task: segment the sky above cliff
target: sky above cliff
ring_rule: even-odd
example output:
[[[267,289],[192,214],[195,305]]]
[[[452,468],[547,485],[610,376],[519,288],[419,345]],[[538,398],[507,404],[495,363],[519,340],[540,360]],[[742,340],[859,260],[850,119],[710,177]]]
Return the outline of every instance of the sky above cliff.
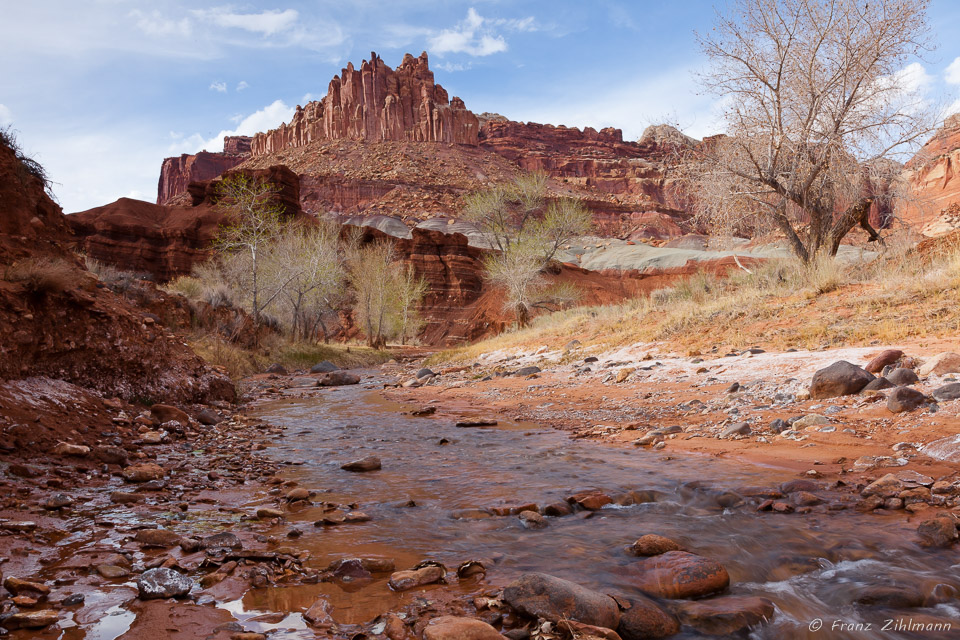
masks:
[[[48,168],[64,211],[73,212],[104,204],[125,196],[154,201],[162,158],[202,150],[221,151],[223,135],[249,134],[275,127],[290,117],[296,105],[324,96],[330,78],[351,60],[356,66],[375,50],[389,66],[397,66],[405,53],[428,52],[436,80],[474,112],[494,111],[516,120],[579,126],[619,126],[627,139],[636,139],[649,124],[669,121],[695,137],[716,133],[721,126],[715,97],[701,94],[693,73],[705,64],[693,32],[708,32],[719,0],[685,0],[681,2],[625,0],[497,2],[406,1],[214,2],[103,0],[47,0],[35,2],[0,0],[0,61],[0,125],[12,124],[25,148]],[[912,88],[960,111],[960,2],[934,0],[930,15],[938,49],[904,71],[905,82]]]

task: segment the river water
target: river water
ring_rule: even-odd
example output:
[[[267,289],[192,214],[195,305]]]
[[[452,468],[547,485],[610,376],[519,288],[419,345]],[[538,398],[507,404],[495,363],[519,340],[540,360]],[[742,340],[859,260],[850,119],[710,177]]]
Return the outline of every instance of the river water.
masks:
[[[756,513],[754,503],[737,504],[735,493],[746,487],[773,487],[796,476],[774,469],[697,457],[668,458],[661,453],[570,439],[569,435],[543,426],[505,423],[493,428],[456,428],[450,416],[414,417],[403,413],[413,408],[386,400],[377,390],[357,386],[311,391],[260,404],[254,414],[288,429],[268,454],[290,465],[284,475],[317,492],[316,500],[356,505],[372,518],[369,522],[314,528],[322,509],[308,506],[289,519],[305,533],[296,546],[309,548],[321,564],[341,557],[380,556],[394,559],[399,570],[429,558],[453,568],[465,560],[481,560],[487,567],[487,584],[502,585],[530,570],[549,573],[605,592],[631,594],[632,588],[617,569],[636,560],[624,548],[642,534],[655,533],[674,539],[689,550],[722,562],[731,576],[730,594],[765,596],[777,605],[775,621],[751,632],[751,638],[913,638],[960,637],[960,551],[921,548],[903,515],[879,516],[847,510],[803,515]],[[253,590],[231,608],[240,618],[264,612],[304,610],[320,594],[330,599],[337,622],[357,625],[424,595],[420,592],[392,593],[383,578],[358,589],[330,584]],[[607,506],[590,517],[550,518],[546,530],[526,530],[515,516],[472,519],[450,517],[458,510],[530,503],[541,505],[557,502],[579,490],[596,488],[614,496],[630,493],[654,501],[628,506]],[[901,610],[854,604],[865,588],[890,586],[924,595],[923,607]],[[368,473],[346,473],[339,465],[369,455],[381,457],[383,469]],[[906,622],[952,624],[951,632],[901,630]],[[676,638],[702,637],[687,627]],[[839,624],[857,624],[861,630],[841,631]]]

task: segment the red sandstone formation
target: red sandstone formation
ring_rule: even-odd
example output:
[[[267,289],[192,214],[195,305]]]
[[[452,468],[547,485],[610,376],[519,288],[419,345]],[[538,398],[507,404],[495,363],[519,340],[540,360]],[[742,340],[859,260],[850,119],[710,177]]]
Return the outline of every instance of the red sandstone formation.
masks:
[[[193,155],[183,154],[177,157],[165,158],[162,164],[158,187],[157,204],[164,204],[185,191],[191,182],[210,180],[220,175],[225,171],[243,162],[250,155],[250,145],[252,138],[244,136],[226,136],[224,140],[224,151],[220,153],[203,151]]]
[[[905,175],[913,187],[915,201],[908,204],[903,216],[905,222],[923,228],[924,235],[940,235],[958,227],[951,206],[960,203],[960,136],[960,113],[947,119],[942,127],[907,165]]]
[[[313,141],[344,138],[372,142],[391,140],[426,141],[476,145],[478,140],[478,120],[459,98],[448,99],[448,93],[436,83],[425,52],[417,58],[407,54],[396,71],[387,66],[377,54],[372,52],[370,60],[362,62],[359,72],[351,63],[330,81],[326,98],[299,108],[290,123],[284,123],[277,129],[255,135],[251,147],[253,156],[261,156],[288,148],[303,146]]]
[[[189,274],[194,264],[206,259],[224,212],[216,205],[219,199],[218,181],[209,180],[188,185],[193,206],[180,205],[164,206],[122,197],[113,203],[71,215],[67,218],[78,240],[79,247],[90,257],[123,270],[150,274],[158,281],[166,281],[179,275]],[[224,179],[242,173],[267,182],[277,187],[278,196],[288,215],[295,216],[300,214],[299,178],[284,166],[274,166],[262,170],[236,169],[223,173]]]
[[[28,171],[9,147],[0,143],[0,380],[12,380],[38,376],[61,380],[113,396],[182,402],[234,397],[232,382],[210,369],[179,340],[110,291],[102,287],[75,256],[70,245],[69,227],[59,207],[44,192],[42,182]],[[35,431],[44,425],[33,425]]]

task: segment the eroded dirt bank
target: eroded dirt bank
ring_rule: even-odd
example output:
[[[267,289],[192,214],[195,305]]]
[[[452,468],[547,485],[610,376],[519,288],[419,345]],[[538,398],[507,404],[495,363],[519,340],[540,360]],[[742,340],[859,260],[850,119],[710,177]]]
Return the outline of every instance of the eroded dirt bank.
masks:
[[[152,415],[129,405],[90,398],[80,406],[91,425],[109,417],[114,426],[59,434],[79,446],[27,460],[11,451],[2,454],[4,507],[0,515],[0,568],[6,581],[0,625],[11,627],[54,621],[43,628],[11,630],[11,637],[98,638],[208,638],[368,637],[419,638],[559,636],[641,638],[727,636],[752,630],[756,637],[919,637],[910,629],[872,635],[811,633],[808,624],[819,617],[861,622],[909,619],[940,626],[922,637],[947,637],[958,626],[957,545],[931,546],[916,527],[939,512],[956,512],[957,464],[897,443],[927,444],[957,433],[958,400],[896,416],[865,395],[818,401],[799,399],[812,371],[839,358],[862,363],[873,351],[650,358],[642,351],[605,354],[596,362],[582,363],[589,354],[493,355],[477,367],[447,369],[418,387],[391,387],[415,378],[420,365],[396,364],[358,373],[360,385],[317,387],[324,374],[269,375],[247,380],[249,403],[241,409],[225,404],[187,416],[155,407]],[[21,425],[52,417],[34,405],[6,418]],[[815,422],[768,433],[772,420],[821,415]],[[864,495],[864,488],[890,471],[901,485]],[[529,594],[538,589],[563,604],[537,609]],[[746,421],[752,433],[719,439],[715,435]],[[544,370],[536,374],[497,376],[535,363]],[[549,573],[561,581],[531,584],[531,573]],[[686,566],[702,576],[691,584],[676,572]],[[584,607],[609,612],[607,618],[577,614]],[[581,620],[573,630],[544,621]],[[941,376],[923,380],[921,389],[944,382]],[[492,418],[497,426],[460,426]],[[429,622],[445,615],[484,621],[448,620]]]

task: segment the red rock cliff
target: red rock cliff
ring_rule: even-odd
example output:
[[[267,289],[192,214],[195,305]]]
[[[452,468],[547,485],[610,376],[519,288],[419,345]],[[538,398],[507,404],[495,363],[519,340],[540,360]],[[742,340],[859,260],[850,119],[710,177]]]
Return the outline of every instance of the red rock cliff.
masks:
[[[158,186],[157,204],[165,204],[173,198],[185,192],[190,182],[209,180],[220,175],[225,171],[236,166],[249,157],[251,138],[244,136],[226,136],[224,140],[224,151],[220,153],[203,151],[192,155],[184,154],[180,156],[167,158],[163,160]]]
[[[905,222],[920,228],[928,235],[937,235],[958,227],[956,223],[939,219],[944,211],[950,216],[951,206],[960,203],[960,113],[947,119],[944,125],[906,166],[905,175],[913,189],[915,201],[908,204],[902,216]]]
[[[465,108],[463,101],[455,97],[451,101],[443,88],[434,82],[434,76],[428,65],[428,57],[424,51],[417,59],[408,53],[396,70],[392,69],[375,53],[356,70],[351,63],[330,81],[326,97],[298,108],[292,120],[271,131],[255,135],[250,149],[255,157],[325,139],[351,139],[371,142],[392,140],[427,141],[474,145],[478,143],[479,122],[476,116]]]

